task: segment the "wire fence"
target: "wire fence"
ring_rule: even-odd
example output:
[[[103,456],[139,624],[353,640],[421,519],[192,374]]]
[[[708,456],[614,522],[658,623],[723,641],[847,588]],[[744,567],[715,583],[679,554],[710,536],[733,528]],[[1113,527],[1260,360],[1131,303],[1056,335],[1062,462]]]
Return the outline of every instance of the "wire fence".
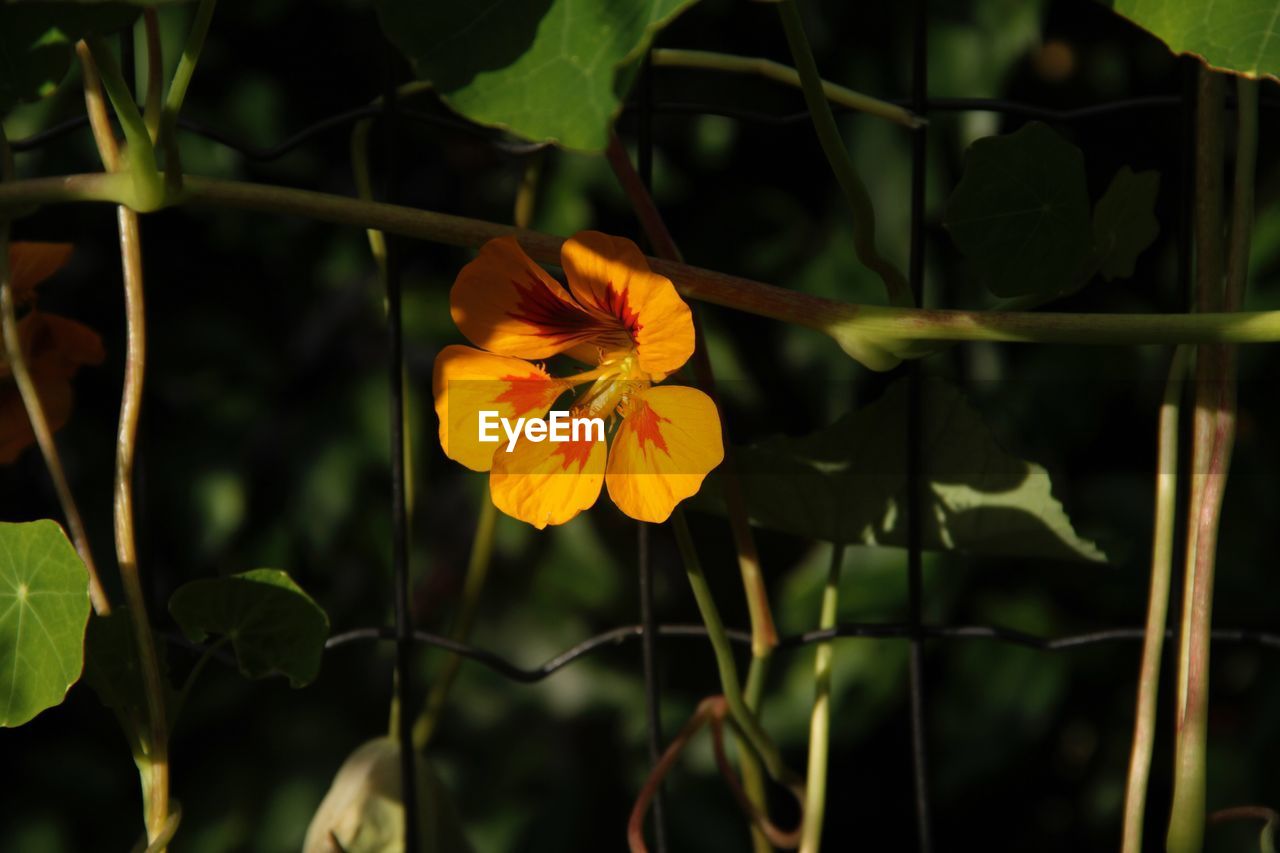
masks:
[[[327,651],[368,642],[396,642],[396,694],[402,708],[413,707],[412,650],[415,645],[434,647],[475,662],[514,683],[535,684],[588,657],[639,640],[644,648],[643,665],[649,757],[656,765],[664,744],[659,704],[657,640],[705,639],[708,631],[699,624],[659,624],[653,606],[653,577],[649,554],[649,527],[638,523],[637,554],[641,624],[616,627],[579,642],[535,667],[524,666],[490,650],[411,627],[403,441],[403,358],[399,272],[393,241],[388,248],[386,280],[388,300],[388,388],[391,410],[394,625],[346,630],[327,639]],[[908,678],[912,756],[919,850],[932,851],[926,719],[927,707],[923,670],[926,641],[983,640],[1052,653],[1108,644],[1140,642],[1144,628],[1124,626],[1048,638],[997,625],[933,625],[923,622],[922,527],[921,411],[916,363],[905,367],[916,393],[908,417],[907,567],[908,609],[906,621],[841,623],[836,627],[780,637],[776,651],[788,651],[831,640],[894,639],[910,643]],[[394,201],[397,169],[394,134],[398,126],[413,124],[465,136],[501,154],[522,158],[545,147],[444,114],[407,108],[396,95],[389,70],[382,103],[352,108],[324,117],[272,145],[259,146],[192,119],[179,119],[179,127],[261,163],[277,160],[326,134],[347,130],[364,119],[379,122],[386,140],[384,201]],[[1121,99],[1075,108],[1056,109],[999,98],[928,98],[926,0],[915,0],[913,7],[913,52],[910,99],[892,101],[927,119],[933,113],[991,112],[1021,118],[1066,123],[1099,119],[1135,111],[1180,110],[1188,117],[1195,97],[1188,92]],[[652,174],[652,118],[657,115],[690,116],[715,115],[750,124],[784,126],[810,121],[809,112],[774,114],[714,104],[655,100],[647,68],[623,110],[636,119],[639,171],[647,186]],[[923,305],[927,123],[912,131],[909,281],[917,303]],[[9,144],[14,153],[32,152],[87,127],[87,116],[77,116]],[[1238,628],[1213,630],[1212,642],[1280,650],[1280,633]],[[407,724],[400,727],[404,801],[415,803],[412,740]],[[650,813],[656,850],[667,850],[660,796]],[[415,809],[406,807],[405,850],[418,850]],[[1180,186],[1180,207],[1184,220],[1192,202],[1186,168]],[[729,640],[749,648],[750,632],[730,628]],[[1187,269],[1186,240],[1179,239],[1180,270]],[[202,649],[176,635],[165,635],[168,642]],[[1280,109],[1280,100],[1262,98],[1263,109]],[[213,655],[232,663],[226,654]]]

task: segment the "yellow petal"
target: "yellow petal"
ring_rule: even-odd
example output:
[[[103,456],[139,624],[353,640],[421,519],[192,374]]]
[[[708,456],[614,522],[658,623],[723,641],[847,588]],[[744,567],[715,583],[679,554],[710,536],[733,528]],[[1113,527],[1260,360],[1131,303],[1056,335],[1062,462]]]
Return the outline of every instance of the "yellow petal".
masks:
[[[606,482],[609,495],[622,511],[632,518],[652,522],[664,522],[679,502],[697,493],[705,476],[723,460],[723,446],[720,420],[714,402],[700,390],[679,386],[656,386],[634,397],[614,438],[607,462]]]
[[[567,386],[550,376],[539,366],[514,358],[491,354],[465,346],[453,345],[444,348],[436,358],[433,371],[433,392],[439,424],[439,438],[446,456],[476,471],[489,471],[495,450],[507,443],[501,426],[489,433],[498,436],[498,442],[481,442],[479,429],[480,411],[498,412],[497,417],[516,418],[542,418]]]
[[[640,368],[656,378],[661,378],[680,368],[694,352],[694,331],[690,309],[678,294],[670,280],[651,271],[643,254],[632,241],[586,230],[574,235],[562,247],[562,263],[573,297],[603,324],[614,323],[636,347]]]
[[[460,271],[450,294],[451,312],[455,324],[476,346],[499,354],[529,359],[542,359],[566,351],[600,334],[600,323],[574,301],[566,290],[526,255],[513,237],[491,239],[482,248],[478,256]]]
[[[566,522],[594,504],[601,490],[607,454],[605,441],[552,442],[547,440],[534,442],[522,437],[510,454],[503,448],[494,454],[490,480],[491,498],[499,510],[539,529]]]
[[[29,302],[34,298],[36,286],[59,270],[68,260],[73,250],[73,245],[65,243],[27,242],[12,242],[9,249],[10,276],[15,303],[20,306]]]

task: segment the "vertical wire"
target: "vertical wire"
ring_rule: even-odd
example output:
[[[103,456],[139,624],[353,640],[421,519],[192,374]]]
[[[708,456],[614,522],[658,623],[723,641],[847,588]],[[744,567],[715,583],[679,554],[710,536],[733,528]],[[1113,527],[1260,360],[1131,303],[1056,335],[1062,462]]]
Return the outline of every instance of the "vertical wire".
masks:
[[[663,742],[656,652],[657,624],[653,595],[653,569],[650,551],[650,524],[637,521],[637,552],[642,634],[642,656],[648,752],[651,771],[658,765],[663,751]],[[652,82],[649,60],[646,53],[638,83],[639,106],[637,120],[638,173],[647,190],[652,190]],[[667,853],[663,787],[659,785],[652,802],[651,813],[656,853]]]
[[[404,368],[400,270],[397,239],[388,233],[385,238],[386,308],[389,346],[388,377],[390,396],[390,438],[392,549],[396,642],[395,701],[399,711],[395,716],[401,766],[401,791],[404,808],[404,850],[414,853],[420,849],[419,842],[416,752],[413,746],[411,718],[412,698],[413,627],[410,609],[410,593],[404,414]],[[384,87],[382,121],[385,178],[384,201],[395,204],[398,184],[396,100],[397,92],[387,51],[384,55]]]
[[[922,561],[923,509],[922,445],[923,401],[919,364],[913,361],[908,368],[907,479],[907,514],[909,619],[912,632],[909,650],[909,691],[914,790],[918,845],[920,853],[931,853],[932,841],[925,720],[922,621],[923,577]],[[924,307],[924,228],[927,155],[927,124],[913,130],[910,220],[909,282],[916,306]],[[927,0],[916,0],[913,4],[913,30],[911,104],[913,111],[923,117],[927,110]]]

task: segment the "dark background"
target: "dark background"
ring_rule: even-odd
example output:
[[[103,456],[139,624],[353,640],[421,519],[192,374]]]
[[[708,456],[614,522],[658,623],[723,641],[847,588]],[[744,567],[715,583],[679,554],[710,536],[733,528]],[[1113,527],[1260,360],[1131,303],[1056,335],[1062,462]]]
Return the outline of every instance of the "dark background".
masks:
[[[161,602],[183,581],[264,566],[286,568],[328,611],[335,631],[390,622],[386,351],[379,286],[360,231],[255,214],[178,209],[144,219],[150,356],[138,475],[141,561],[156,623],[175,632]],[[1156,413],[1168,350],[971,345],[929,359],[926,370],[960,381],[1010,451],[1047,466],[1078,530],[1109,550],[1110,566],[944,555],[926,556],[926,619],[940,623],[994,622],[1047,636],[1143,622]],[[937,849],[1088,850],[1116,848],[1139,657],[1136,642],[1046,654],[976,639],[927,644],[927,736]],[[477,665],[465,666],[431,751],[478,851],[622,850],[625,819],[646,770],[639,646],[610,648],[532,687],[508,682]],[[689,262],[848,301],[880,301],[879,284],[855,263],[848,215],[807,120],[784,124],[663,111],[673,101],[781,115],[804,109],[798,92],[756,79],[658,68],[653,75],[656,196]],[[302,691],[212,665],[196,689],[173,742],[174,792],[184,811],[175,851],[293,851],[342,758],[387,727],[391,650],[364,644],[327,653],[321,678]],[[365,104],[410,71],[383,41],[367,3],[262,1],[221,5],[183,115],[252,144],[270,144],[331,113]],[[1009,98],[1052,108],[1184,91],[1190,70],[1153,39],[1096,3],[970,0],[930,4],[930,95]],[[568,526],[540,534],[504,517],[475,642],[531,666],[599,630],[637,621],[635,526],[606,501]],[[0,851],[128,850],[142,832],[137,777],[114,719],[81,684],[63,705],[0,737],[10,788],[0,809]],[[838,643],[826,849],[915,849],[904,641],[847,639]],[[433,354],[460,338],[447,316],[447,287],[469,252],[402,242],[418,502],[412,526],[418,624],[445,633],[454,612],[484,481],[439,454],[429,392]],[[15,238],[75,241],[73,264],[42,289],[42,306],[84,320],[103,334],[108,362],[77,377],[77,413],[58,438],[112,594],[111,471],[124,342],[113,211],[84,206],[47,208],[15,224]],[[820,334],[710,307],[703,311],[735,441],[805,433],[876,397],[889,379],[863,371]],[[1215,625],[1276,630],[1278,467],[1274,348],[1241,351],[1240,436],[1222,524]],[[1160,237],[1129,281],[1098,283],[1055,307],[1075,311],[1180,311],[1187,305],[1175,239],[1183,226],[1186,114],[1162,105],[1053,125],[1083,149],[1095,200],[1121,165],[1161,171]],[[1274,650],[1224,645],[1214,650],[1208,805],[1280,804],[1280,659]],[[396,141],[402,203],[505,222],[525,160],[462,128],[405,121]],[[820,67],[827,78],[887,98],[909,94],[911,4],[804,3]],[[1019,127],[1023,118],[961,111],[930,116],[928,294],[932,305],[982,307],[991,303],[939,223],[972,140]],[[638,229],[602,158],[548,150],[534,227],[565,235],[587,227],[636,237]],[[189,133],[182,138],[188,171],[352,194],[347,129],[335,129],[266,164]],[[667,814],[673,851],[746,850],[745,828],[700,741],[670,778]],[[876,201],[881,248],[906,267],[910,133],[872,118],[844,115],[840,125]],[[706,0],[662,33],[657,44],[789,59],[770,5]],[[791,634],[814,626],[829,547],[760,532],[763,561],[781,630]],[[1263,107],[1251,308],[1280,308],[1280,173],[1274,151],[1280,111]],[[846,553],[841,619],[899,621],[906,617],[905,554],[856,548]],[[780,653],[772,670],[763,718],[796,769],[804,766],[813,651]],[[669,736],[717,682],[707,643],[673,638],[661,646],[663,714]],[[0,471],[0,519],[60,517],[37,452]],[[726,523],[700,514],[693,527],[726,621],[747,624]],[[653,535],[660,619],[690,623],[697,615],[666,530]],[[17,156],[21,176],[97,169],[87,129]],[[1164,696],[1150,798],[1149,844],[1162,848],[1173,737]],[[19,111],[6,124],[12,140],[82,111],[76,79],[51,100]],[[1251,849],[1256,827],[1211,828],[1211,850]],[[183,39],[189,7],[161,9],[170,54]],[[178,644],[168,654],[182,678],[194,657]],[[633,142],[637,123],[629,110],[618,127]],[[413,107],[447,118],[430,95]]]

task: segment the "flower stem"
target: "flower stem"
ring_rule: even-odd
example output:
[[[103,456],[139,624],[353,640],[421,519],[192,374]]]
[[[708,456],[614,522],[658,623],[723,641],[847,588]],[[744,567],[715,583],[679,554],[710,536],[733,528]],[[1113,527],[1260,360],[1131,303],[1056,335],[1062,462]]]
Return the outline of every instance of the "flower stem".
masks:
[[[756,57],[748,57],[698,50],[655,48],[650,52],[650,60],[653,66],[695,69],[760,76],[796,88],[803,87],[801,75],[796,69],[772,60]],[[891,121],[909,128],[920,127],[925,121],[903,107],[855,91],[822,79],[820,83],[823,96],[831,103]]]
[[[891,304],[908,307],[914,303],[909,284],[899,269],[880,254],[876,242],[875,212],[867,189],[843,142],[809,43],[805,33],[796,0],[780,0],[777,5],[785,35],[796,66],[801,86],[820,144],[852,210],[854,219],[853,238],[855,251],[860,262],[881,277]]]
[[[713,647],[723,693],[733,719],[764,764],[771,778],[787,785],[798,785],[798,778],[784,765],[780,751],[761,727],[755,716],[745,703],[730,642],[702,569],[688,524],[682,509],[677,507],[671,517],[671,523],[689,582]]]
[[[100,616],[110,615],[110,602],[99,576],[84,524],[64,470],[53,433],[46,418],[36,385],[28,370],[23,352],[10,279],[9,260],[10,222],[0,218],[0,337],[3,343],[3,353],[18,389],[28,419],[52,481],[74,545],[88,572],[89,596],[95,613]],[[0,182],[11,178],[12,165],[7,137],[0,125]]]
[[[834,653],[833,643],[828,640],[817,645],[814,658],[815,697],[810,721],[809,746],[804,815],[799,849],[800,853],[819,853],[825,810],[831,712],[831,675]],[[822,599],[818,629],[825,630],[833,628],[836,624],[840,576],[844,553],[844,545],[833,545],[832,555]]]
[[[1178,437],[1182,398],[1190,352],[1188,347],[1178,347],[1172,360],[1159,416],[1154,533],[1153,537],[1150,586],[1131,753],[1124,810],[1123,853],[1141,853],[1147,790],[1155,734],[1158,690],[1168,611],[1176,520],[1179,442]]]

